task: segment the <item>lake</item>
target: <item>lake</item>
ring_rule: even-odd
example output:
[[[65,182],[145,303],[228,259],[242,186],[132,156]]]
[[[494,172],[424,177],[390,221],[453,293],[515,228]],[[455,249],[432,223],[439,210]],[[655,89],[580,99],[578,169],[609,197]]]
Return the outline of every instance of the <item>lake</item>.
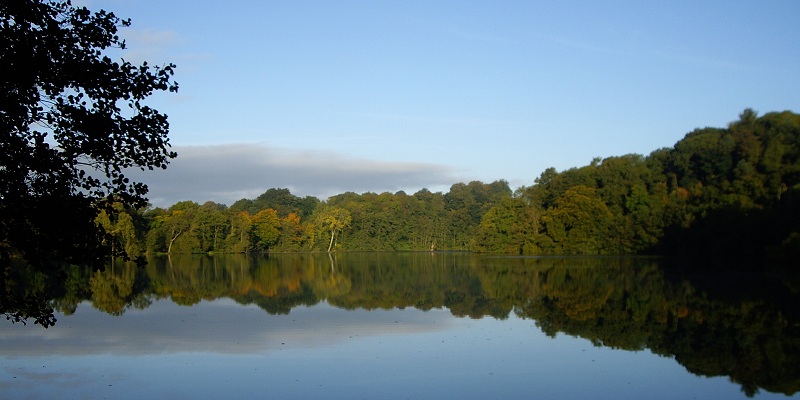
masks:
[[[537,258],[493,256],[457,253],[346,253],[161,257],[152,259],[143,267],[120,263],[100,273],[76,268],[53,284],[43,278],[29,278],[30,292],[47,297],[58,322],[46,329],[30,320],[25,324],[0,323],[0,392],[3,399],[280,398],[404,399],[463,398],[620,399],[626,398],[673,399],[800,398],[800,280],[796,274],[733,272],[724,274],[664,267],[658,259],[615,257]]]

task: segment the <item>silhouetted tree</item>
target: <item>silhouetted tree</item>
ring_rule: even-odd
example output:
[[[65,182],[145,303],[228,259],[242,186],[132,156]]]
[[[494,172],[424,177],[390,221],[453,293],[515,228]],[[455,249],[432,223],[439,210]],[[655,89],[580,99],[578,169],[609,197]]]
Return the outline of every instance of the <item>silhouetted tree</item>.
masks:
[[[152,169],[165,167],[176,154],[169,149],[167,116],[145,105],[143,101],[155,91],[177,91],[178,86],[172,79],[174,65],[150,66],[145,62],[138,66],[126,61],[113,61],[108,55],[109,49],[125,49],[125,42],[117,36],[118,28],[130,26],[130,22],[104,10],[93,12],[84,7],[75,7],[68,1],[16,0],[0,2],[0,166],[0,265],[10,269],[10,256],[20,254],[30,265],[46,270],[62,263],[103,265],[109,249],[104,248],[105,233],[94,220],[102,208],[112,217],[120,209],[110,206],[115,200],[127,207],[138,208],[146,204],[147,185],[130,181],[123,173],[128,168]],[[118,255],[124,255],[123,248],[117,247]]]

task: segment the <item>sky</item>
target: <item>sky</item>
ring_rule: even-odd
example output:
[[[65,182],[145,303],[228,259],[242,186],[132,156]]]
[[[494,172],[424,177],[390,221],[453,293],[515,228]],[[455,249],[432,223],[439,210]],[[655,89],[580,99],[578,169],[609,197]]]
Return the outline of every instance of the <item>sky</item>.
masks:
[[[231,204],[240,198],[254,198],[270,188],[288,188],[294,195],[325,198],[345,192],[447,191],[456,182],[507,180],[512,189],[530,185],[549,166],[560,171],[589,164],[594,159],[634,153],[646,155],[659,148],[670,147],[695,128],[728,126],[747,107],[762,113],[788,110],[800,113],[800,2],[794,0],[738,1],[371,1],[333,1],[85,0],[75,3],[112,12],[133,22],[120,32],[128,46],[122,57],[132,62],[175,63],[180,92],[154,95],[147,103],[170,116],[170,142],[179,155],[167,170],[132,175],[150,186],[150,202],[163,208],[182,200]]]

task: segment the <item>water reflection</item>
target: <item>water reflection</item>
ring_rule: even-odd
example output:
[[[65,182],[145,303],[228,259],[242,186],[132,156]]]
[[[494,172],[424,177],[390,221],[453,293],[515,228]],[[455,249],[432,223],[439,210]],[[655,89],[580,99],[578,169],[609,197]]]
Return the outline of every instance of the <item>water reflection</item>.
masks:
[[[290,348],[303,349],[323,347],[357,337],[361,338],[380,335],[433,332],[449,328],[450,324],[444,310],[427,313],[399,313],[381,310],[377,312],[352,312],[332,307],[323,303],[312,307],[296,307],[290,315],[283,314],[266,318],[259,318],[258,313],[264,314],[254,306],[244,307],[228,299],[200,302],[187,311],[168,301],[156,301],[146,310],[131,310],[122,318],[90,312],[79,312],[68,318],[62,318],[54,332],[40,329],[34,330],[17,327],[0,330],[0,355],[8,357],[51,356],[81,356],[107,354],[131,356],[146,354],[165,354],[210,352],[232,355],[266,354]]]
[[[306,307],[324,302],[342,310],[442,309],[458,317],[505,319],[509,317],[531,319],[547,335],[554,336],[561,332],[592,341],[595,345],[626,350],[649,350],[657,354],[672,357],[692,373],[702,376],[725,376],[740,384],[745,394],[752,395],[760,389],[790,395],[800,390],[800,296],[797,276],[744,273],[722,275],[703,273],[686,274],[663,268],[656,260],[639,258],[514,258],[440,253],[366,254],[346,254],[192,257],[152,258],[144,269],[121,263],[102,272],[76,268],[65,271],[59,280],[28,273],[15,276],[25,299],[48,298],[56,310],[69,316],[84,302],[112,316],[148,311],[139,318],[158,318],[158,300],[166,299],[187,306],[222,298],[243,305],[253,305],[275,316],[312,312]],[[161,340],[176,346],[214,334],[214,330],[239,324],[236,329],[263,334],[265,327],[252,327],[230,310],[227,320],[201,327],[185,324]],[[429,315],[432,320],[409,322],[416,329],[437,329],[435,314]],[[229,343],[230,352],[251,351]],[[127,324],[151,325],[134,318]],[[340,313],[336,318],[350,318],[355,314]],[[13,302],[4,301],[5,313]]]

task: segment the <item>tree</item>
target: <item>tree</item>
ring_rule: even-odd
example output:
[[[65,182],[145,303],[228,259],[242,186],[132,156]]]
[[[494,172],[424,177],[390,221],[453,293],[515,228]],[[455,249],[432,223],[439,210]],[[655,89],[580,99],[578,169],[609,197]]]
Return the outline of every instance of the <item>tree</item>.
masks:
[[[526,205],[522,198],[503,198],[493,207],[485,213],[475,235],[474,250],[484,252],[500,252],[514,254],[536,253],[533,240],[538,232],[538,218],[535,208]]]
[[[252,243],[257,250],[268,251],[273,245],[277,243],[280,236],[281,221],[276,210],[269,208],[257,212],[252,218]]]
[[[478,181],[473,181],[467,184],[459,183],[452,185],[449,192],[444,195],[445,207],[449,211],[451,224],[454,235],[451,249],[465,249],[470,239],[470,235],[480,223],[482,217],[491,207],[502,199],[511,197],[512,193],[506,181],[500,180],[488,184]]]
[[[110,236],[111,254],[114,254],[117,247],[121,246],[129,257],[140,257],[143,252],[141,241],[135,225],[134,220],[131,214],[137,212],[134,210],[125,210],[120,203],[114,203],[112,206],[117,217],[112,221],[112,216],[104,209],[100,211],[96,221],[105,231]]]
[[[228,252],[245,253],[251,251],[251,246],[250,233],[252,229],[252,216],[246,211],[241,211],[230,216],[230,220],[231,228],[227,240],[226,239]]]
[[[280,242],[282,250],[294,251],[298,251],[302,249],[302,243],[304,235],[304,229],[302,225],[300,216],[292,212],[287,215],[286,217],[281,219],[281,231]]]
[[[209,201],[199,207],[195,216],[194,221],[196,226],[195,235],[200,245],[201,252],[213,252],[220,251],[224,246],[222,243],[223,239],[227,236],[227,232],[230,228],[230,222],[226,214],[227,206]]]
[[[190,201],[183,201],[177,203],[164,212],[154,218],[151,224],[151,228],[148,233],[149,239],[148,239],[150,250],[172,254],[176,246],[181,249],[176,253],[190,253],[194,250],[200,247],[190,233],[193,227],[195,215],[200,207],[197,203]],[[186,240],[178,240],[186,237]]]
[[[177,155],[169,149],[167,116],[144,104],[144,100],[156,91],[177,91],[178,85],[172,80],[174,64],[152,67],[146,63],[138,66],[126,61],[115,62],[107,55],[110,49],[125,49],[125,42],[117,36],[118,28],[130,26],[130,22],[105,11],[92,12],[84,7],[75,7],[68,1],[16,0],[0,2],[0,166],[0,264],[8,268],[12,254],[20,254],[30,265],[43,269],[63,263],[89,264],[101,267],[109,253],[107,235],[95,222],[101,208],[113,216],[117,211],[112,205],[116,200],[128,208],[138,209],[146,204],[147,185],[129,180],[124,174],[124,169],[137,168],[144,170],[163,168]]]
[[[542,217],[548,237],[555,243],[553,250],[560,254],[604,254],[609,253],[609,230],[612,225],[613,215],[594,188],[578,185],[569,189],[560,197],[556,201],[555,207],[548,209]]]
[[[328,253],[332,250],[337,234],[345,228],[350,226],[352,219],[350,212],[342,208],[327,206],[318,215],[316,219],[316,225],[330,234],[330,239],[327,249]]]

